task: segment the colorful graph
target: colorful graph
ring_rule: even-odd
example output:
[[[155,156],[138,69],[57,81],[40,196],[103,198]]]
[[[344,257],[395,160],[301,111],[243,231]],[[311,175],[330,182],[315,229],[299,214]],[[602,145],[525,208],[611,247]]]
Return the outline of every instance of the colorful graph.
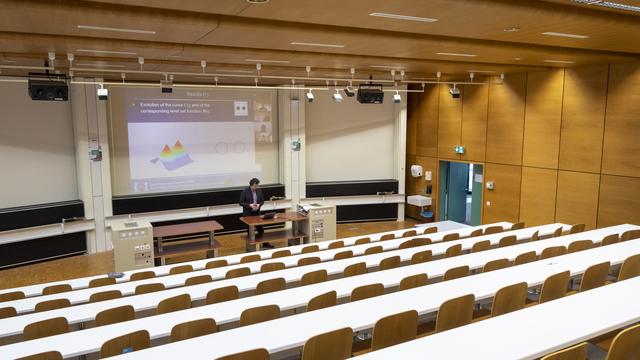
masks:
[[[183,144],[177,139],[176,142],[172,148],[165,144],[161,152],[159,157],[151,160],[154,164],[160,161],[167,171],[172,171],[187,165],[193,162],[189,155],[185,150]]]

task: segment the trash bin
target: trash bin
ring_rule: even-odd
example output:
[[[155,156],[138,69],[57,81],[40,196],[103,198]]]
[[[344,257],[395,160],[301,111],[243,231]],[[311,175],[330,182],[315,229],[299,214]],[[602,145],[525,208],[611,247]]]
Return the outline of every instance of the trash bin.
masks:
[[[420,215],[422,223],[429,223],[433,222],[433,212],[429,211],[424,211],[420,213]]]

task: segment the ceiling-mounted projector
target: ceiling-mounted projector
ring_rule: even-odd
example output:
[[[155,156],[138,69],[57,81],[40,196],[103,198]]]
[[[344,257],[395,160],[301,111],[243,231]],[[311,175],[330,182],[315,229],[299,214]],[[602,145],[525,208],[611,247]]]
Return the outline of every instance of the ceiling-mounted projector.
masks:
[[[28,80],[28,93],[32,100],[55,101],[68,101],[68,88],[66,76],[62,74],[49,74],[29,73]]]
[[[382,104],[384,99],[383,84],[374,84],[370,83],[368,84],[360,84],[358,88],[357,99],[358,102],[364,104]]]

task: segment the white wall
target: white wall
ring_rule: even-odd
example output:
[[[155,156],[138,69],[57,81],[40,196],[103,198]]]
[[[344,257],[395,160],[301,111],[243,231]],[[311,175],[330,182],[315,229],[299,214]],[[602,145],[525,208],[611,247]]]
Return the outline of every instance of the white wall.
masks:
[[[73,125],[70,102],[32,101],[28,95],[27,82],[0,82],[0,165],[0,173],[2,173],[2,184],[0,188],[0,208],[46,203],[78,199]]]

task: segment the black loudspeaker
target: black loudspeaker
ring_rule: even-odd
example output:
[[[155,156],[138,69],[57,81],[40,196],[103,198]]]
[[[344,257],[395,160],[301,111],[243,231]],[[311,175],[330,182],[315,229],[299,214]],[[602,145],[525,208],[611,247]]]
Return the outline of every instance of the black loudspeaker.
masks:
[[[28,87],[29,95],[32,100],[53,101],[68,101],[68,88],[66,76],[54,74],[41,74],[29,73]]]

